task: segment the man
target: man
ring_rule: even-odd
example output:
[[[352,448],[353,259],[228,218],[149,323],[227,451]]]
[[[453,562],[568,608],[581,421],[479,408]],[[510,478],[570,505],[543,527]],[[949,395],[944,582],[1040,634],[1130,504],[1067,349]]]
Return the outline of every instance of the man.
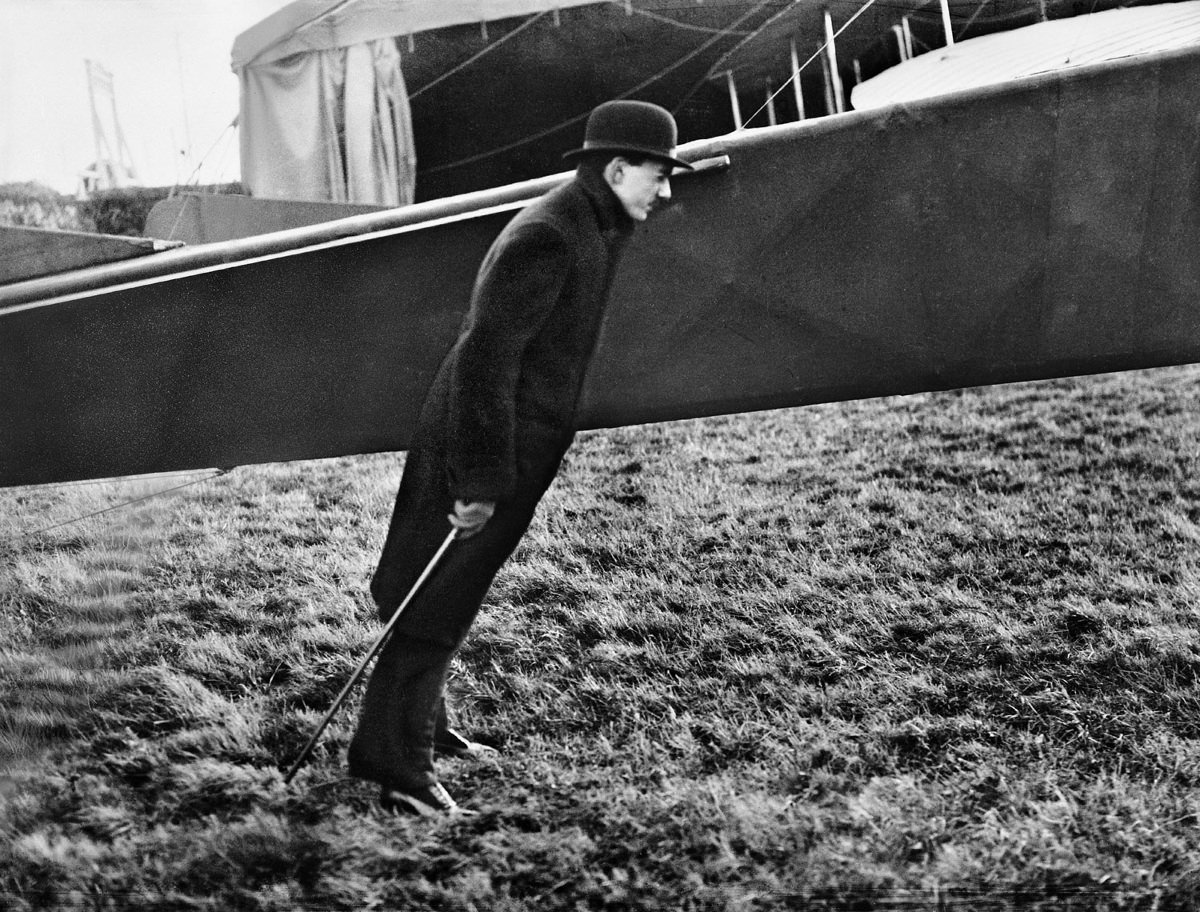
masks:
[[[691,166],[674,158],[677,126],[668,111],[645,102],[619,101],[602,104],[589,115],[583,146],[563,157],[578,160],[575,178],[522,210],[497,238],[480,268],[462,331],[427,394],[407,458],[395,509],[371,591],[385,622],[392,615],[453,525],[460,537],[397,623],[369,681],[357,732],[349,748],[350,773],[381,784],[381,804],[387,809],[424,815],[452,811],[458,806],[435,777],[433,752],[467,755],[490,751],[448,728],[443,690],[449,662],[465,637],[497,571],[518,544],[573,438],[574,414],[587,364],[593,351],[618,256],[634,227],[670,196],[670,173]]]

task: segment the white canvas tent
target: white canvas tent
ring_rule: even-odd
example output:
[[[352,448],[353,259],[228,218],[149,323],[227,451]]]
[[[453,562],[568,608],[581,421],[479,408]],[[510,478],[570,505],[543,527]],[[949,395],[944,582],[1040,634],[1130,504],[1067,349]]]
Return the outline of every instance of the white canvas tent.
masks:
[[[340,0],[297,0],[240,34],[233,45],[232,66],[240,82],[240,143],[242,183],[258,197],[401,205],[413,201],[416,172],[412,120],[396,37],[450,26],[532,15],[566,7],[590,5],[607,0]]]
[[[379,40],[313,51],[261,64],[244,66],[238,72],[240,91],[239,134],[242,182],[252,195],[269,198],[372,203],[394,206],[411,203],[416,182],[411,119],[398,51],[392,39]]]

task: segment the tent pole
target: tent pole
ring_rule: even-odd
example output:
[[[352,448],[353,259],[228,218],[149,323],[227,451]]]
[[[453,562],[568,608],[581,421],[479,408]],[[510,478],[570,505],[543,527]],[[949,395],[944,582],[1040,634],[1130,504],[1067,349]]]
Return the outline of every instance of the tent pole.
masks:
[[[741,130],[743,126],[742,116],[738,99],[735,81],[732,71],[726,71],[727,86],[730,98],[732,112],[735,126],[735,130]]]
[[[826,39],[826,50],[828,55],[829,69],[833,89],[836,113],[842,113],[845,108],[843,88],[838,70],[833,24],[831,10],[827,7],[823,10]]]
[[[954,39],[950,15],[949,3],[948,0],[940,0],[941,11],[942,19],[946,42],[946,46],[954,46]]]
[[[798,55],[795,39],[793,38],[790,43],[791,62],[792,68],[791,79],[797,107],[798,116],[798,120],[805,120],[805,115],[804,102],[803,98]]]
[[[824,93],[826,109],[826,115],[835,113],[835,100],[832,87],[828,56],[821,53],[821,61]]]

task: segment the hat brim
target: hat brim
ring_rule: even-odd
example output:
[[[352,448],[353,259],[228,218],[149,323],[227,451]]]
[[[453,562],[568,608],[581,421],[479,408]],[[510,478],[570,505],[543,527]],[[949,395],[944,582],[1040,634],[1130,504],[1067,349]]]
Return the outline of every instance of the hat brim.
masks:
[[[665,154],[658,150],[642,148],[625,145],[605,145],[593,144],[566,152],[562,155],[563,160],[571,161],[585,155],[595,154],[630,155],[643,156],[650,159],[671,165],[676,168],[687,170],[694,170],[693,166],[684,161]]]

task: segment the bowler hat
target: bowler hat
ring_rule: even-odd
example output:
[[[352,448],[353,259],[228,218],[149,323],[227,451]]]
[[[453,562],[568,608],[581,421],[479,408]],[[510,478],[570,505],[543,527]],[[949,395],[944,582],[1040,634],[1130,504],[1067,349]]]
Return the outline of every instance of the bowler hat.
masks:
[[[691,170],[692,166],[674,157],[677,135],[676,123],[670,112],[652,103],[628,100],[617,100],[603,103],[595,108],[588,117],[583,146],[564,154],[566,160],[590,153],[637,154],[668,163],[676,167]]]

